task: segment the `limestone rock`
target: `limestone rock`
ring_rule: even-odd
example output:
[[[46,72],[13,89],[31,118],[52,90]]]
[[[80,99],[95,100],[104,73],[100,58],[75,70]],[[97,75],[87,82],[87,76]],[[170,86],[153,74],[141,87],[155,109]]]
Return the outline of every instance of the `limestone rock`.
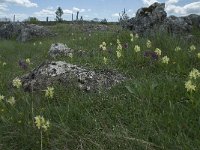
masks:
[[[74,50],[70,48],[67,47],[67,45],[60,43],[54,43],[56,44],[52,44],[50,49],[48,53],[50,56],[55,58],[57,56],[71,56],[73,54]]]
[[[54,61],[50,62],[45,62],[38,67],[33,70],[28,74],[25,75],[21,77],[22,84],[25,91],[29,91],[29,92],[37,90],[41,90],[46,89],[47,86],[51,86],[56,83],[61,84],[67,87],[70,87],[70,85],[75,86],[81,90],[88,91],[92,91],[94,92],[99,91],[103,89],[109,89],[113,86],[125,80],[126,78],[120,74],[114,71],[103,70],[99,71],[90,70],[83,67],[79,67],[79,66],[67,63],[63,61]]]
[[[5,24],[0,27],[0,39],[8,39],[15,38],[19,41],[24,42],[30,40],[35,37],[43,37],[56,35],[49,30],[45,27],[33,24],[28,24],[17,22],[15,23],[9,23]]]
[[[141,8],[137,11],[136,16],[137,17],[132,18],[127,21],[127,28],[131,29],[134,32],[142,36],[146,36],[153,35],[158,32],[162,32],[169,33],[173,35],[182,35],[186,36],[189,34],[191,34],[193,26],[195,26],[199,27],[200,25],[200,16],[196,15],[191,15],[183,17],[179,17],[173,16],[167,17],[167,14],[165,10],[165,4],[163,3],[157,3],[157,2],[148,7],[142,8]]]

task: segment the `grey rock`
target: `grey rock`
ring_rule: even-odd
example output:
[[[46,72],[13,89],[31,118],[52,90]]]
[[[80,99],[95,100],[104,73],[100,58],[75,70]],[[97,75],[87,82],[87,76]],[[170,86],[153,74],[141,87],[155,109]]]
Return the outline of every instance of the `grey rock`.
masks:
[[[25,91],[29,91],[29,92],[37,90],[41,90],[46,89],[47,86],[53,86],[53,84],[57,83],[67,87],[74,86],[81,90],[91,92],[95,92],[103,90],[109,89],[115,85],[125,80],[126,78],[120,74],[114,71],[103,70],[99,71],[90,70],[83,67],[79,67],[79,66],[67,63],[63,61],[54,61],[50,62],[45,62],[43,63],[38,67],[33,70],[29,73],[21,77],[22,84]]]
[[[196,15],[191,15],[183,17],[179,17],[173,16],[167,17],[167,14],[165,10],[165,4],[163,3],[157,3],[157,2],[148,7],[142,8],[141,8],[137,11],[136,16],[137,17],[132,18],[127,21],[127,28],[131,29],[133,32],[137,33],[141,36],[155,35],[155,33],[160,32],[171,33],[169,34],[176,35],[186,35],[191,34],[192,30],[192,29],[194,25],[199,27],[200,23],[200,16]]]
[[[60,43],[54,43],[56,44],[52,44],[50,49],[48,53],[50,56],[56,58],[54,57],[61,56],[69,56],[73,54],[74,50],[70,48],[67,47],[67,45]]]
[[[45,27],[33,24],[28,24],[17,22],[15,23],[9,23],[5,24],[0,27],[0,39],[8,39],[15,38],[19,41],[24,42],[33,39],[35,37],[42,37],[51,36],[55,35],[50,30]]]

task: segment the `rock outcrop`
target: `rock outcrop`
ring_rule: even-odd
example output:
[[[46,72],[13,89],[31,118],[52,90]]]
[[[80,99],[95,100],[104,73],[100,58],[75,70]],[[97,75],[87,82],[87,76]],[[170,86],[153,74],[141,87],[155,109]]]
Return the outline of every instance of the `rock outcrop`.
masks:
[[[18,22],[16,23],[9,23],[5,24],[0,27],[0,39],[8,39],[15,38],[19,41],[24,42],[30,40],[35,37],[42,37],[51,36],[55,35],[50,30],[45,27],[33,24],[27,24]]]
[[[192,29],[192,28],[195,24],[198,28],[200,24],[200,16],[196,15],[191,15],[184,17],[179,17],[173,16],[167,17],[167,14],[165,10],[165,3],[157,3],[157,2],[148,7],[142,8],[138,10],[135,17],[128,20],[126,28],[130,29],[134,32],[142,36],[149,35],[151,35],[157,32],[164,32],[169,33],[175,35],[187,35],[191,33]]]
[[[82,90],[90,92],[91,91],[95,92],[100,91],[105,89],[109,89],[113,86],[125,80],[126,78],[120,74],[114,71],[102,70],[104,71],[97,71],[91,70],[61,61],[53,61],[51,62],[46,62],[42,64],[38,67],[29,73],[21,77],[22,84],[25,91],[29,91],[29,92],[37,90],[41,90],[46,89],[47,86],[53,86],[53,84],[60,84],[64,86],[68,87],[72,85]]]
[[[74,51],[73,49],[69,48],[68,48],[66,44],[58,43],[54,43],[56,44],[52,44],[50,49],[48,53],[50,56],[54,58],[58,56],[72,56]]]

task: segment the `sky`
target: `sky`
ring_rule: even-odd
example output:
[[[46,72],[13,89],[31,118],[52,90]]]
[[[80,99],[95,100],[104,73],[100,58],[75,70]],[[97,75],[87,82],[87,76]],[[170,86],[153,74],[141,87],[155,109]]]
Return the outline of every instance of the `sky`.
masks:
[[[126,12],[129,17],[134,17],[138,9],[142,7],[146,7],[156,2],[161,2],[166,4],[166,10],[169,16],[170,15],[183,16],[194,13],[196,14],[200,14],[200,0],[0,0],[0,18],[8,17],[12,19],[15,14],[17,20],[22,21],[30,17],[35,17],[41,20],[46,20],[47,16],[51,21],[55,20],[55,12],[58,7],[62,7],[64,14],[62,17],[65,20],[71,20],[72,12],[75,16],[77,11],[80,11],[79,16],[83,16],[83,20],[91,20],[95,18],[103,19],[105,18],[109,21],[118,21],[119,15],[125,8]]]

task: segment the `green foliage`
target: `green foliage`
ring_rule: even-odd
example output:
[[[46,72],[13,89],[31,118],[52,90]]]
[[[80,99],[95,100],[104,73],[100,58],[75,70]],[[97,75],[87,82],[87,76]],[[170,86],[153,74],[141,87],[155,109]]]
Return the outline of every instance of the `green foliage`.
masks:
[[[152,43],[152,48],[147,48],[153,51],[157,48],[162,49],[162,54],[157,61],[143,55],[146,50],[146,38],[134,38],[131,42],[130,31],[120,31],[118,26],[110,25],[108,32],[100,31],[82,32],[86,26],[77,25],[58,24],[49,28],[59,34],[55,37],[41,39],[37,39],[24,43],[19,43],[14,40],[0,40],[0,95],[4,95],[5,99],[0,102],[0,149],[8,150],[13,149],[27,150],[30,149],[36,150],[41,149],[41,131],[36,127],[34,117],[39,115],[50,121],[50,127],[43,134],[43,149],[80,149],[95,150],[103,149],[114,150],[137,149],[141,150],[152,149],[158,150],[163,149],[200,149],[199,135],[200,119],[198,114],[200,114],[200,81],[198,80],[196,91],[191,92],[187,92],[184,85],[188,78],[189,72],[194,68],[200,69],[200,59],[196,56],[199,51],[200,43],[195,41],[189,42],[163,34],[157,36],[149,39]],[[119,84],[108,91],[97,93],[86,93],[79,90],[73,85],[67,88],[60,85],[53,85],[54,89],[53,98],[49,98],[45,97],[45,89],[43,90],[31,93],[24,92],[21,88],[17,89],[11,87],[12,80],[25,74],[46,60],[52,60],[47,55],[49,49],[52,43],[58,42],[65,43],[76,51],[81,49],[87,52],[82,56],[75,54],[73,58],[65,57],[56,58],[67,62],[95,69],[114,69],[123,74],[129,79],[125,83]],[[30,58],[30,64],[27,70],[21,69],[18,65],[18,60]],[[116,55],[117,45],[118,38],[122,46],[122,56],[119,60]],[[10,96],[14,96],[16,101],[15,105],[11,106],[6,102]],[[171,59],[168,64],[163,64],[161,60],[163,56],[167,56]],[[102,51],[99,46],[102,42],[106,42],[106,51]],[[135,45],[139,45],[142,50],[136,53],[134,50]],[[193,51],[188,50],[193,43],[197,49]],[[179,51],[174,51],[178,45],[182,49]],[[108,59],[105,65],[103,60],[104,56]],[[6,61],[6,65],[2,64]]]
[[[29,17],[29,18],[25,20],[27,22],[32,24],[36,24],[40,21],[35,17]]]
[[[61,7],[58,7],[58,8],[55,13],[56,15],[56,21],[61,22],[63,21],[62,17],[63,13],[63,11]]]

